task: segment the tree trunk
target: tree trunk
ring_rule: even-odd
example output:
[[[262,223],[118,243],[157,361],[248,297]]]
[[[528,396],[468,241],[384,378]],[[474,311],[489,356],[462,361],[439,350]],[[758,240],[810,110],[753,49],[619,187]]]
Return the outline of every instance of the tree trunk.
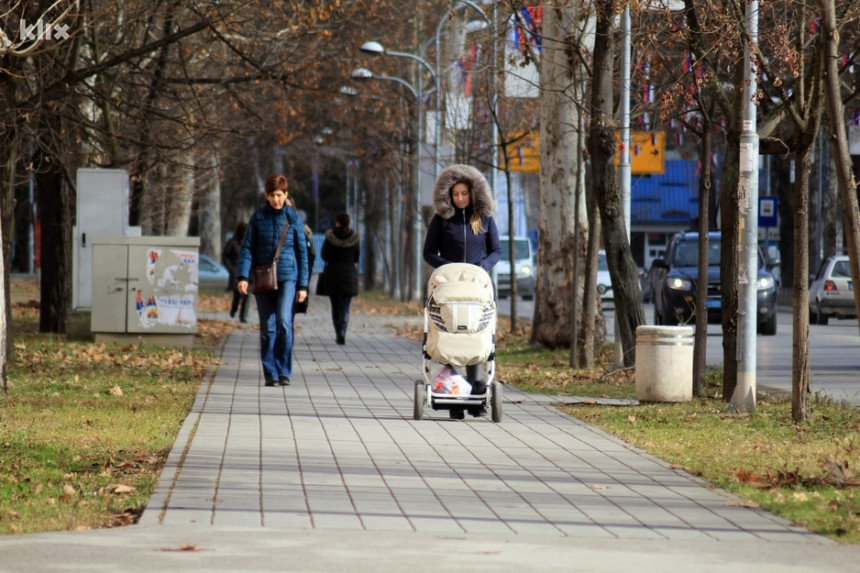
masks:
[[[614,1],[604,0],[596,3],[597,20],[593,58],[593,70],[591,104],[591,128],[589,145],[592,168],[594,192],[600,211],[601,227],[614,296],[617,335],[621,339],[623,351],[623,364],[628,367],[635,365],[635,328],[645,322],[638,285],[638,275],[632,258],[614,162],[617,123],[614,119],[613,81],[614,48],[613,35]]]
[[[832,153],[827,153],[823,168],[825,170],[824,185],[821,201],[822,249],[825,257],[843,253],[838,241],[841,231],[841,223],[839,199],[839,188],[835,162]],[[822,139],[821,144],[826,147],[827,143]]]
[[[200,252],[208,254],[217,261],[221,261],[221,253],[223,242],[221,224],[221,193],[219,161],[216,153],[212,152],[209,157],[210,168],[205,172],[206,191],[199,203],[198,210],[198,222],[200,241]]]
[[[8,331],[8,320],[6,311],[8,307],[7,302],[7,295],[9,290],[7,282],[8,273],[4,273],[3,280],[0,280],[0,312],[0,344],[0,383],[4,398],[8,393],[7,367],[9,360],[7,355],[10,345],[6,334]],[[4,252],[5,248],[0,248],[0,269],[5,269],[5,265],[6,257]],[[0,235],[1,237],[4,227],[2,220],[3,210],[0,207]]]
[[[507,257],[509,263],[510,275],[510,327],[512,333],[518,331],[518,308],[517,267],[515,253],[516,253],[515,234],[513,225],[514,219],[514,213],[513,194],[511,176],[509,159],[505,151],[505,166],[504,173],[506,182],[507,198],[507,212],[506,214],[508,222],[508,253],[502,252],[501,257]]]
[[[72,226],[70,222],[74,217],[75,196],[70,186],[64,182],[60,166],[52,157],[40,152],[36,166],[37,200],[42,231],[41,251],[40,332],[58,333],[62,334],[66,332],[71,301],[72,279]]]
[[[720,212],[722,244],[721,253],[721,262],[723,355],[723,399],[730,402],[737,384],[738,364],[738,288],[739,249],[734,248],[740,235],[739,222],[739,195],[738,191],[739,171],[739,132],[734,124],[727,132],[727,148],[724,160],[720,198]],[[735,102],[737,112],[734,117],[741,118],[741,99],[737,98]]]
[[[844,233],[849,252],[852,281],[855,286],[854,290],[855,310],[860,316],[860,288],[855,287],[860,284],[860,213],[858,209],[857,187],[852,175],[852,167],[847,145],[847,137],[844,114],[840,91],[840,83],[838,70],[839,52],[839,40],[836,21],[834,0],[819,0],[822,14],[822,33],[826,39],[824,75],[825,79],[826,109],[828,118],[829,136],[835,162],[843,215]]]
[[[164,197],[165,203],[166,235],[174,237],[188,237],[195,185],[194,154],[190,151],[184,152],[185,161],[180,162],[181,166],[177,168],[180,172],[178,177],[171,177],[167,172],[170,168],[162,165],[162,180],[168,182],[167,188],[173,188],[174,192],[168,194]]]
[[[783,279],[783,286],[787,287],[792,279],[794,262],[794,216],[795,208],[794,203],[793,184],[788,180],[792,169],[793,157],[777,156],[771,156],[771,176],[772,186],[778,198],[779,226],[779,248],[781,259],[780,272]]]
[[[8,135],[14,130],[7,128],[0,135],[0,184],[0,238],[2,242],[0,249],[2,253],[2,271],[3,295],[0,299],[0,314],[2,314],[3,326],[0,333],[4,345],[3,350],[0,354],[0,368],[5,373],[7,362],[14,358],[13,345],[7,343],[12,340],[14,335],[11,316],[11,301],[9,285],[12,239],[12,229],[14,225],[14,192],[15,168],[17,161],[17,152],[14,135]],[[4,375],[4,395],[6,389]]]
[[[540,116],[540,193],[538,213],[538,280],[531,342],[552,348],[569,345],[571,332],[570,309],[575,287],[569,282],[568,264],[572,260],[575,223],[574,207],[576,188],[576,153],[581,147],[578,134],[574,128],[579,111],[576,106],[573,86],[578,77],[571,62],[576,61],[571,54],[578,40],[574,35],[577,29],[577,4],[568,7],[546,6],[544,12],[540,80],[542,97]]]
[[[4,324],[0,334],[5,344],[5,351],[0,356],[0,365],[5,373],[7,362],[14,358],[13,345],[7,342],[13,339],[13,329],[11,317],[11,302],[9,286],[12,240],[14,225],[14,200],[15,172],[19,152],[18,148],[17,121],[0,121],[0,249],[2,249],[2,265],[4,292],[0,302],[0,312],[3,316]],[[15,107],[16,83],[14,79],[18,74],[13,72],[17,71],[19,59],[0,56],[0,67],[8,72],[0,74],[0,117],[12,120],[18,117]]]
[[[796,152],[797,179],[795,183],[794,204],[794,263],[792,281],[793,332],[792,337],[792,416],[795,421],[802,421],[807,418],[810,400],[809,335],[808,291],[809,253],[807,249],[809,225],[809,174],[811,163],[811,147],[804,146]]]
[[[400,300],[400,255],[398,247],[399,227],[399,194],[392,192],[390,177],[385,177],[385,186],[388,204],[388,223],[389,237],[388,241],[389,251],[388,258],[391,263],[391,273],[389,279],[389,295],[394,300]]]
[[[579,364],[582,368],[591,369],[594,365],[595,347],[599,347],[603,340],[599,340],[597,320],[600,308],[596,288],[597,263],[599,254],[599,239],[601,232],[601,223],[597,201],[593,187],[590,194],[588,192],[589,216],[590,224],[588,230],[587,243],[584,269],[583,308],[582,331],[583,345],[582,354]]]
[[[699,194],[698,229],[699,233],[697,282],[696,286],[695,333],[693,364],[693,394],[698,397],[703,397],[706,393],[707,325],[708,257],[709,242],[708,235],[710,228],[711,173],[710,162],[712,139],[712,126],[708,114],[703,114],[703,118],[700,162],[702,167],[699,185]]]
[[[573,241],[573,249],[568,266],[573,292],[570,311],[572,328],[569,365],[574,368],[578,366],[583,358],[578,350],[586,345],[579,345],[582,330],[579,318],[584,298],[582,272],[586,249],[587,231],[589,227],[589,221],[586,194],[586,179],[587,164],[583,153],[576,153],[577,159],[576,191],[574,203],[575,216],[575,225]],[[585,122],[581,113],[577,120],[577,131],[583,133]],[[576,88],[578,94],[586,88],[583,84],[577,82]],[[593,346],[593,335],[585,339],[592,340]]]

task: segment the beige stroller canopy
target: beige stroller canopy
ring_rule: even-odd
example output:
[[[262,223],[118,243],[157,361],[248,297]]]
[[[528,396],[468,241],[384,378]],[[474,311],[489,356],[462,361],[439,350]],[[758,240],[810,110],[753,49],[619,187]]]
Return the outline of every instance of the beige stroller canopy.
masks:
[[[457,367],[485,363],[493,350],[496,316],[493,283],[488,273],[478,266],[465,263],[452,263],[437,268],[432,274],[428,283],[427,313],[429,318],[427,329],[427,352],[432,360]]]

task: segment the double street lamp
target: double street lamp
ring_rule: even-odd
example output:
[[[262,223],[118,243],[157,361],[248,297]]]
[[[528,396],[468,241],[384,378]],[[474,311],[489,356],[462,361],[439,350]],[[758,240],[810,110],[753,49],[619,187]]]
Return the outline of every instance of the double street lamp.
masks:
[[[423,73],[416,73],[416,86],[399,77],[377,75],[366,68],[358,68],[352,72],[352,78],[363,80],[369,79],[393,81],[399,83],[408,89],[416,99],[417,129],[418,142],[414,167],[415,194],[414,201],[414,276],[412,298],[420,301],[422,272],[422,236],[421,193],[423,187],[421,183],[421,146],[425,144],[425,122],[422,108],[424,95]],[[363,53],[407,58],[420,64],[429,75],[434,85],[436,116],[432,135],[434,179],[438,177],[440,169],[441,125],[444,120],[440,53],[441,49],[440,42],[443,27],[448,18],[442,18],[437,27],[435,35],[424,47],[420,54],[390,50],[378,41],[367,41],[360,48]],[[461,0],[453,7],[454,11],[464,8],[473,8],[481,17],[484,22],[467,22],[466,31],[473,31],[490,26],[493,36],[493,61],[496,62],[495,6],[492,17],[488,16],[479,5],[471,0]],[[497,125],[494,117],[493,124],[493,141],[494,155],[491,178],[491,185],[495,188]],[[435,45],[436,59],[435,68],[423,58],[424,52],[432,41]],[[494,93],[492,105],[495,112],[496,98]]]
[[[413,243],[414,247],[413,260],[414,275],[411,296],[413,300],[420,301],[422,290],[422,242],[421,188],[420,148],[424,141],[424,124],[422,111],[423,85],[421,74],[417,74],[417,87],[401,77],[378,75],[366,68],[357,68],[352,72],[351,77],[357,80],[374,80],[393,81],[407,88],[415,99],[416,105],[417,144],[415,148],[415,160],[413,166],[413,178],[415,183],[413,208],[414,212]],[[362,45],[361,50],[367,53],[409,58],[420,63],[431,75],[435,84],[436,78],[434,70],[424,59],[414,54],[389,50],[385,48],[378,42],[371,41]],[[434,172],[438,172],[438,141],[434,141]]]

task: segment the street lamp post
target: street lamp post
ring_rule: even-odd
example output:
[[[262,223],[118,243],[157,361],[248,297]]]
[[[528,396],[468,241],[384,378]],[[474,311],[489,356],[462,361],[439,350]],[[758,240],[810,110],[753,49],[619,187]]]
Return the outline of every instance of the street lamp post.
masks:
[[[420,150],[424,140],[424,123],[422,109],[422,99],[424,95],[422,73],[416,74],[416,87],[402,79],[388,76],[375,76],[371,73],[370,78],[377,79],[389,79],[407,86],[416,98],[417,129],[418,141],[416,152],[414,177],[416,185],[414,211],[415,209],[414,236],[414,269],[415,277],[412,292],[412,299],[420,301],[422,289],[422,227],[421,196],[422,187],[421,183]],[[429,74],[437,88],[437,103],[439,79],[434,69],[425,59],[415,54],[387,49],[380,43],[373,40],[363,43],[360,49],[367,54],[382,55],[407,58],[420,64]],[[434,176],[438,176],[439,168],[439,161],[438,154],[439,142],[437,137],[438,127],[434,131],[433,153],[434,169]]]
[[[414,276],[411,294],[411,300],[421,301],[422,288],[422,221],[420,195],[420,168],[419,163],[420,155],[419,151],[420,143],[423,139],[423,123],[421,119],[421,92],[414,87],[410,82],[395,76],[383,76],[375,74],[367,68],[359,68],[352,71],[351,78],[359,80],[366,80],[371,79],[376,80],[393,81],[407,88],[416,99],[416,115],[418,144],[415,149],[416,157],[413,166],[413,176],[415,184],[413,241],[414,247],[413,260]]]
[[[417,89],[401,78],[386,76],[376,76],[365,68],[353,71],[353,77],[359,79],[385,79],[395,81],[407,86],[416,98],[417,106],[418,141],[415,178],[417,186],[415,200],[415,283],[413,287],[413,298],[419,301],[421,292],[420,282],[422,253],[421,236],[421,206],[420,195],[422,188],[421,184],[420,149],[424,141],[425,124],[422,111],[422,99],[424,95],[422,73],[416,74]],[[362,44],[361,49],[364,53],[408,58],[420,64],[429,74],[435,86],[435,97],[436,119],[433,130],[433,149],[434,179],[438,177],[440,170],[441,125],[443,116],[442,107],[440,57],[440,38],[446,18],[441,18],[434,37],[436,56],[435,69],[421,55],[388,49],[379,42],[369,41]],[[460,0],[452,10],[457,10],[467,7],[473,8],[493,30],[493,56],[495,64],[496,54],[495,22],[496,18],[495,6],[492,19],[472,0]],[[497,127],[494,119],[493,126],[493,164],[491,174],[491,184],[494,189],[495,184]],[[496,95],[494,94],[492,104],[495,111]]]
[[[436,103],[437,113],[438,115],[438,92],[439,86],[438,69],[435,70],[423,57],[412,53],[395,51],[385,48],[380,42],[374,41],[368,41],[361,45],[361,51],[373,55],[383,55],[408,58],[421,64],[429,74],[435,86],[437,95]],[[422,102],[420,98],[424,96],[423,85],[423,80],[420,72],[416,77],[416,88],[413,92],[417,93],[419,107],[418,112],[420,125],[425,125],[421,110]],[[434,129],[433,146],[434,177],[437,177],[439,172],[439,163],[438,148],[439,142],[438,129]],[[423,138],[419,143],[419,147],[424,143]],[[422,133],[426,130],[422,129]]]

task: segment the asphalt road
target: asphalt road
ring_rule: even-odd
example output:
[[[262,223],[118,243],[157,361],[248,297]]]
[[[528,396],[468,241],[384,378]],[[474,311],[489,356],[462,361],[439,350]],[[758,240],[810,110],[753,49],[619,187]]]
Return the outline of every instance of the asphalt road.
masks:
[[[860,406],[860,332],[857,319],[847,320],[832,319],[828,325],[810,325],[810,353],[811,386],[813,393],[819,393]],[[778,311],[778,323],[777,334],[773,336],[757,336],[756,373],[756,384],[791,391],[792,383],[792,315],[786,308]],[[723,360],[723,338],[719,324],[710,324],[708,328],[706,359],[708,365],[721,367]],[[520,299],[517,305],[517,316],[531,320],[534,312],[534,302]],[[608,338],[614,340],[614,311],[606,310]],[[499,314],[510,316],[510,299],[501,299],[498,305]],[[653,305],[645,304],[645,317],[649,325],[653,323]]]

